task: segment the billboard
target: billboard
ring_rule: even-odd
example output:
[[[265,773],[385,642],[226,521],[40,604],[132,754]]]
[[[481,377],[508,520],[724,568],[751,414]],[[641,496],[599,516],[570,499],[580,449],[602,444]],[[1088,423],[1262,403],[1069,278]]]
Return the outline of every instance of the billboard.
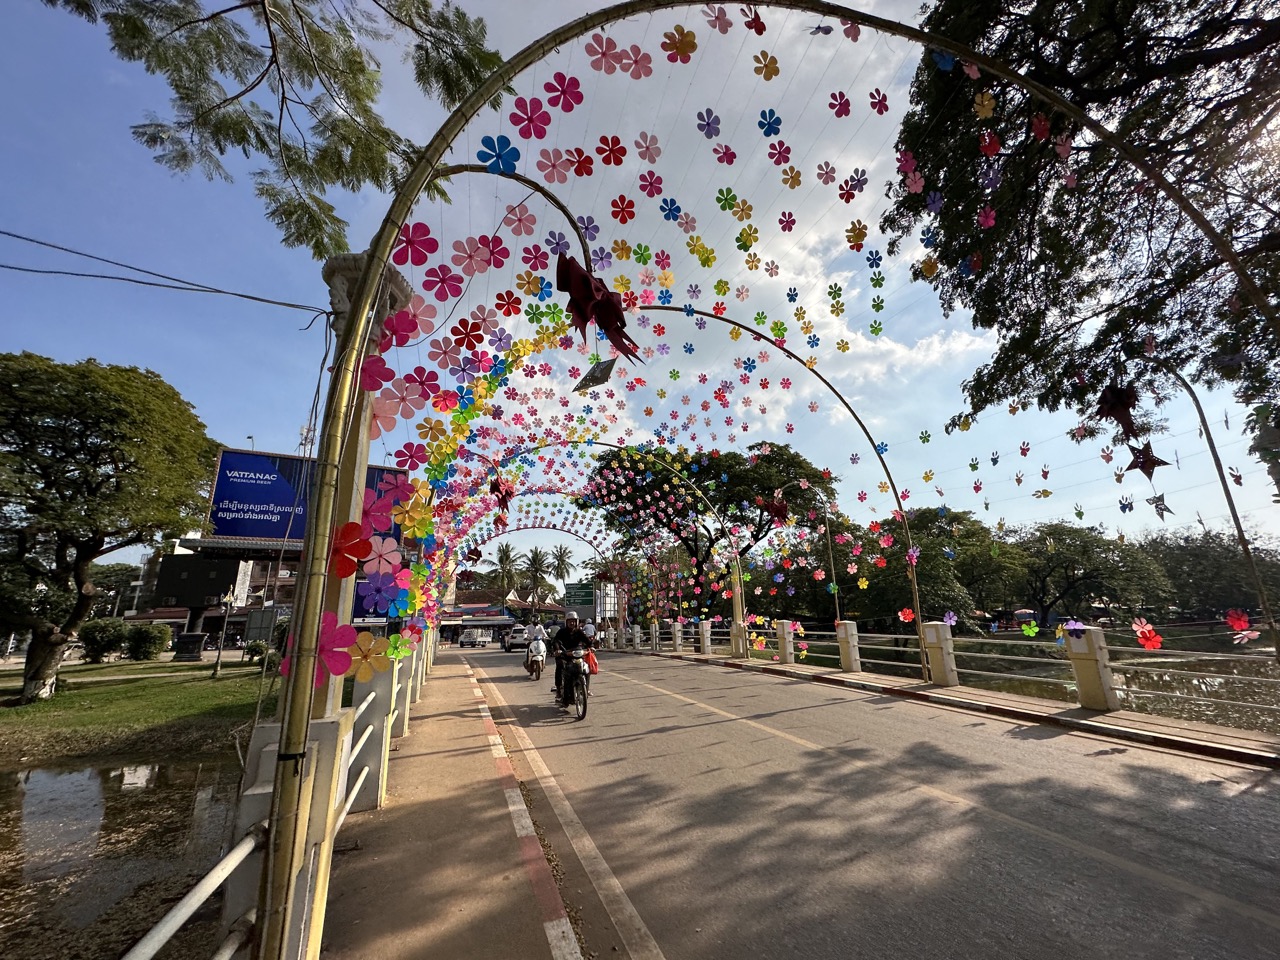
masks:
[[[211,501],[209,517],[212,537],[279,541],[303,539],[309,498],[314,480],[315,463],[313,459],[295,456],[223,449],[220,453]],[[366,488],[376,490],[387,475],[405,476],[404,471],[370,465],[366,478]],[[399,539],[399,531],[393,529],[392,535]]]

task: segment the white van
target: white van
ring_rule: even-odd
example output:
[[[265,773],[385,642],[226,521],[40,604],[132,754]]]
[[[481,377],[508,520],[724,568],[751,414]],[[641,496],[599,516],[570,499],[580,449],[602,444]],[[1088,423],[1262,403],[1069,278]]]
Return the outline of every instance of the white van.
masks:
[[[458,644],[459,648],[467,646],[477,647],[486,646],[490,638],[488,631],[483,631],[475,629],[468,629],[463,631],[459,639]]]

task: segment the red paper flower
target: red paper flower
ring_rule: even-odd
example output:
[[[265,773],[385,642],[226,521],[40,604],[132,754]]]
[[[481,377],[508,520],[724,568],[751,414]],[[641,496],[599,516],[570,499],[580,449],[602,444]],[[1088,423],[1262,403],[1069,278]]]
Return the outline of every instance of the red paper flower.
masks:
[[[331,548],[330,563],[331,573],[340,578],[352,576],[356,571],[358,564],[368,556],[372,548],[371,541],[362,535],[362,523],[352,522],[343,525],[336,530]]]
[[[903,608],[898,612],[898,616],[901,621],[905,623],[909,623],[913,622],[915,618],[915,614],[913,608]]]
[[[600,144],[596,146],[595,151],[601,158],[602,162],[606,165],[621,165],[628,151],[618,136],[600,136]]]
[[[1237,609],[1230,609],[1225,615],[1225,621],[1232,630],[1241,631],[1248,629],[1250,622],[1249,616],[1244,611]]]
[[[611,204],[612,209],[611,216],[623,225],[635,218],[635,203],[624,195],[620,195]]]

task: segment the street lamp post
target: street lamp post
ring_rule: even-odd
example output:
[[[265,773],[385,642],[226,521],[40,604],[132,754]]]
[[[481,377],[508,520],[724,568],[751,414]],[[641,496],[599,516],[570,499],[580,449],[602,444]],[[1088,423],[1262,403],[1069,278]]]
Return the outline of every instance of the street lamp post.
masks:
[[[223,618],[212,677],[216,679],[220,677],[221,663],[229,617],[235,603],[233,594],[230,589],[221,598],[221,604],[223,611]]]

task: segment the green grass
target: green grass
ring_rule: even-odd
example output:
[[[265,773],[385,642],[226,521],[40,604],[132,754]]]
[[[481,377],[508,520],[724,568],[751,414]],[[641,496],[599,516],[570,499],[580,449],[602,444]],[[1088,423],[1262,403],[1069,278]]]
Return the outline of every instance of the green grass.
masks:
[[[259,688],[258,671],[236,670],[214,682],[209,676],[212,664],[194,664],[197,669],[178,676],[158,676],[77,684],[74,677],[95,676],[93,665],[63,673],[68,681],[51,700],[16,707],[19,676],[0,678],[0,769],[36,765],[77,758],[127,755],[137,758],[160,758],[233,749],[233,733],[253,721]],[[263,717],[273,716],[275,695],[263,704]],[[110,664],[107,669],[140,665]]]

